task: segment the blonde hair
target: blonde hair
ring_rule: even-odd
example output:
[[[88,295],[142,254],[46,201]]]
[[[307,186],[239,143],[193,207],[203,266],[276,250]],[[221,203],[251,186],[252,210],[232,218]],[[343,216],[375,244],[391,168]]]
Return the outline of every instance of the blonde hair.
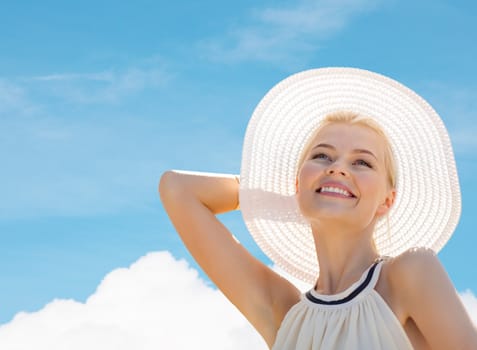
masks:
[[[388,137],[378,123],[371,118],[362,116],[357,113],[349,111],[339,111],[328,115],[325,117],[304,148],[299,161],[297,171],[299,171],[311,146],[313,141],[318,133],[326,126],[332,124],[339,123],[364,126],[372,130],[377,134],[382,137],[385,146],[384,149],[384,163],[387,175],[389,185],[394,189],[396,185],[396,167],[395,160]]]

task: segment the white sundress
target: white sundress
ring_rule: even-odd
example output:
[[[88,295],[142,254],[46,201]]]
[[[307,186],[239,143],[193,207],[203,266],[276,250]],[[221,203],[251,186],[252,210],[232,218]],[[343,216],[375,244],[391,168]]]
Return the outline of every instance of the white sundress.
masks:
[[[412,345],[399,321],[386,303],[374,288],[379,278],[382,265],[382,260],[375,263],[364,272],[360,279],[343,292],[332,295],[323,295],[318,293],[313,289],[302,295],[301,300],[288,311],[278,331],[272,350],[334,350],[355,349],[376,350],[380,349],[393,350],[413,350]]]

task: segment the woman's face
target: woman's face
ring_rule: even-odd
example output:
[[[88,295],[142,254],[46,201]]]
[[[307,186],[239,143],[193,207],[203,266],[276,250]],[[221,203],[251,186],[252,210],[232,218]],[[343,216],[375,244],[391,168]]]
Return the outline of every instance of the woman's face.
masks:
[[[341,123],[335,123],[326,126],[318,133],[312,142],[298,175],[297,182],[297,199],[303,215],[309,219],[312,224],[314,220],[330,219],[344,221],[357,229],[363,229],[373,224],[377,218],[387,213],[394,201],[395,191],[389,186],[384,162],[384,141],[381,136],[366,126]]]

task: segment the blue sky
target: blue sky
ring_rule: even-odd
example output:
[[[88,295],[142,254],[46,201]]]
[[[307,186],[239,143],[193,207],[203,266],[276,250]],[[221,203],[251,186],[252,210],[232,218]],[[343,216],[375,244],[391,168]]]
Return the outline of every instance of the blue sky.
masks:
[[[94,293],[104,276],[115,269],[128,266],[149,252],[166,251],[195,265],[175,234],[158,199],[157,183],[162,172],[168,169],[181,169],[239,174],[242,141],[248,120],[255,106],[268,89],[290,74],[309,68],[329,66],[350,66],[368,69],[393,77],[415,90],[430,102],[444,119],[454,145],[463,199],[462,217],[454,236],[439,255],[458,291],[477,294],[475,212],[477,208],[475,174],[477,170],[477,141],[476,135],[477,88],[476,3],[471,1],[320,0],[314,1],[243,1],[226,3],[215,1],[143,1],[127,2],[86,0],[76,4],[60,1],[19,1],[5,4],[0,14],[0,265],[0,323],[7,323],[20,311],[35,312],[56,299],[73,299],[81,303]],[[260,258],[269,263],[247,234],[238,212],[221,216],[239,239]]]

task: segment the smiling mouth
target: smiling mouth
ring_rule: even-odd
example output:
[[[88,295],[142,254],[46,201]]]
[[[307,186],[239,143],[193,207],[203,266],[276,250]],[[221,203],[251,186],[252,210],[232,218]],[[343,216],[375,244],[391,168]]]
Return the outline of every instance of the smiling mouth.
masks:
[[[316,192],[325,195],[336,197],[352,198],[356,198],[356,196],[350,192],[342,188],[335,187],[331,186],[323,186],[316,190]]]

